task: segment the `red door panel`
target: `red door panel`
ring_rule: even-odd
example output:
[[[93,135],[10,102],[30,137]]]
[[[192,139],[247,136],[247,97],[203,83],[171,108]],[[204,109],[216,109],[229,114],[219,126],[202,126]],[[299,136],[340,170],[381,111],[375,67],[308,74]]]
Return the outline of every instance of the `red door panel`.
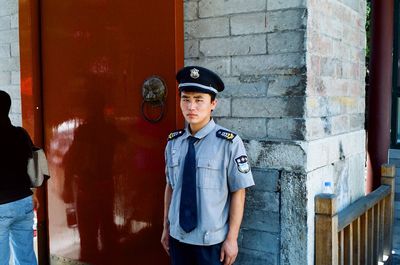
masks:
[[[165,184],[164,163],[164,149],[167,134],[176,127],[176,86],[174,76],[181,63],[181,44],[177,45],[181,35],[181,28],[176,29],[177,17],[182,8],[173,1],[156,0],[144,1],[116,0],[82,0],[60,1],[42,0],[40,4],[41,24],[41,82],[44,143],[52,176],[47,187],[50,254],[93,264],[167,264],[168,259],[160,243],[163,209],[163,193]],[[157,123],[147,122],[142,115],[142,84],[148,77],[156,74],[164,80],[168,91],[164,104],[163,118]],[[144,109],[149,116],[157,117],[161,108],[147,104]]]

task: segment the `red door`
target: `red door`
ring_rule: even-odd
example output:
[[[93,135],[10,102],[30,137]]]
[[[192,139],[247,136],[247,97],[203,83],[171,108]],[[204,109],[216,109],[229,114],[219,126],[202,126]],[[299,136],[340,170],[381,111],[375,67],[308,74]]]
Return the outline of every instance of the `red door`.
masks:
[[[40,74],[35,75],[34,71],[22,70],[24,110],[24,122],[30,124],[29,111],[30,103],[35,100],[35,89],[41,91],[42,136],[52,176],[47,188],[48,207],[49,251],[53,258],[61,257],[93,264],[166,264],[168,259],[160,244],[163,212],[163,193],[165,184],[164,163],[164,149],[167,134],[177,126],[175,72],[182,64],[181,30],[182,24],[182,7],[179,1],[151,0],[147,1],[115,0],[80,0],[62,1],[42,0],[40,4],[40,54],[39,58]],[[143,103],[142,83],[152,75],[160,77],[165,83],[168,94],[162,104]],[[23,49],[30,45],[25,43],[22,29],[21,46],[22,68],[27,68],[25,60],[32,60],[32,56],[24,56]],[[40,79],[36,89],[34,78]],[[161,116],[159,122],[150,122]]]

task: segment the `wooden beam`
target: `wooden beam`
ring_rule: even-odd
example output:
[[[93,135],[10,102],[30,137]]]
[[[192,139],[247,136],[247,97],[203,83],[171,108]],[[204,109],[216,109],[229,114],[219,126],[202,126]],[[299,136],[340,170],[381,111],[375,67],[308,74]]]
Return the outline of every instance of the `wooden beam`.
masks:
[[[336,197],[333,195],[321,194],[316,196],[315,205],[315,245],[316,265],[338,265],[338,236],[337,225],[336,202]]]

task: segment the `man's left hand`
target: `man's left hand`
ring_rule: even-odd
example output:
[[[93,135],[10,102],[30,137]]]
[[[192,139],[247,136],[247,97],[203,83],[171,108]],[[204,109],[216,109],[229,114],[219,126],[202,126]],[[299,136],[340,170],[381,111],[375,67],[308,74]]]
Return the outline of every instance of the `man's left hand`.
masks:
[[[238,254],[238,247],[237,240],[231,240],[227,238],[224,242],[221,249],[220,260],[225,265],[230,265],[234,263]]]

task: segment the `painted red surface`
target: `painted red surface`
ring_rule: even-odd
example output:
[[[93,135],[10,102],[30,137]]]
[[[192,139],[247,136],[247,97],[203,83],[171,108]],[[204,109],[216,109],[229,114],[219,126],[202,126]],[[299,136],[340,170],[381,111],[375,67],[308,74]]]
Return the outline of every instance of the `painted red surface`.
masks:
[[[167,264],[168,259],[160,244],[163,209],[163,193],[165,185],[164,162],[164,149],[167,134],[183,123],[176,109],[176,92],[175,71],[183,65],[182,16],[182,3],[178,1],[129,1],[87,0],[55,1],[45,0],[40,2],[40,28],[36,31],[29,25],[21,28],[21,50],[26,49],[25,55],[21,55],[24,123],[45,147],[52,177],[47,186],[49,243],[50,254],[96,264]],[[164,117],[159,123],[150,123],[143,118],[141,111],[143,81],[151,75],[157,75],[164,79],[168,89]],[[27,50],[38,35],[38,49]],[[158,109],[147,108],[150,115],[157,115]],[[39,107],[39,121],[31,114]],[[19,7],[21,11],[28,13],[33,9]],[[34,71],[35,66],[41,68],[39,73]],[[39,130],[33,129],[40,121]]]

